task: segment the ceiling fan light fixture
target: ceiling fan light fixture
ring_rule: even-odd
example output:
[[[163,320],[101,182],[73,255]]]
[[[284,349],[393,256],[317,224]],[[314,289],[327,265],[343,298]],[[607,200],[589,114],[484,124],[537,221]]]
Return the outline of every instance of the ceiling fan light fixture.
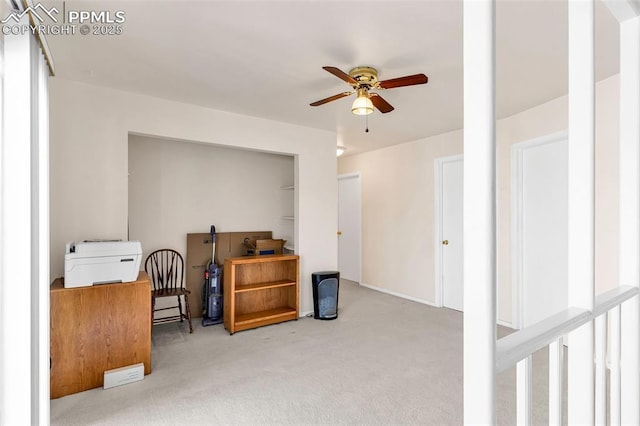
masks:
[[[363,88],[359,88],[357,91],[357,97],[354,101],[352,105],[352,113],[356,115],[367,115],[373,113],[374,107],[372,102],[367,93],[367,89]]]

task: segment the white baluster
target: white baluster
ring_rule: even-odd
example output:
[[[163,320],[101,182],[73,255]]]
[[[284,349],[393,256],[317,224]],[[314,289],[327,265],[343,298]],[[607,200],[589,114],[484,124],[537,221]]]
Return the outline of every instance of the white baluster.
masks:
[[[595,319],[595,396],[595,425],[607,426],[606,416],[606,348],[607,337],[606,326],[606,315],[604,313]]]
[[[556,341],[552,342],[549,346],[549,426],[560,426],[562,423],[562,409],[563,387],[564,361],[564,351],[563,338],[559,337]]]
[[[528,426],[532,424],[532,394],[533,392],[532,357],[531,355],[517,363],[516,371],[517,373],[517,382],[516,380],[517,393],[516,397],[517,401],[517,425],[522,426]]]
[[[620,403],[621,405],[620,393],[621,389],[620,384],[620,351],[621,345],[620,322],[620,305],[609,311],[609,322],[610,330],[609,343],[610,385],[610,426],[618,426],[621,424],[620,411]]]

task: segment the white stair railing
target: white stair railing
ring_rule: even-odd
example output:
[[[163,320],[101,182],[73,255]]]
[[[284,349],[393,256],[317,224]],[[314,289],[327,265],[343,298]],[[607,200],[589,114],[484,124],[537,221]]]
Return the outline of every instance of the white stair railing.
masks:
[[[495,0],[463,0],[464,120],[464,276],[464,424],[496,424],[496,374],[517,364],[518,375],[518,424],[531,423],[531,354],[545,346],[549,346],[549,424],[562,424],[563,355],[563,336],[569,332],[570,346],[568,364],[568,420],[570,424],[607,424],[606,409],[609,400],[609,424],[640,424],[640,261],[640,85],[640,10],[638,0],[603,0],[620,25],[620,281],[625,284],[595,298],[594,253],[595,168],[594,141],[595,116],[594,45],[595,33],[594,0],[569,0],[569,307],[564,311],[497,341],[495,327],[496,322],[495,99]],[[610,391],[606,391],[606,357],[609,353]]]
[[[620,286],[597,297],[593,312],[577,308],[570,308],[555,315],[500,339],[496,346],[496,372],[500,373],[517,365],[518,372],[526,369],[527,374],[517,374],[517,424],[531,424],[531,401],[530,392],[533,373],[530,364],[531,354],[549,345],[549,424],[562,424],[562,419],[563,359],[562,336],[575,330],[590,322],[596,322],[595,350],[592,355],[595,362],[596,378],[594,411],[595,419],[594,424],[607,424],[606,417],[607,395],[609,399],[611,425],[619,424],[621,401],[619,389],[615,390],[615,383],[620,381],[620,305],[638,296],[638,286]],[[607,394],[606,383],[606,352],[609,352],[609,365],[611,377],[611,390]],[[607,339],[607,327],[611,330],[609,339]],[[612,319],[607,325],[607,315]]]

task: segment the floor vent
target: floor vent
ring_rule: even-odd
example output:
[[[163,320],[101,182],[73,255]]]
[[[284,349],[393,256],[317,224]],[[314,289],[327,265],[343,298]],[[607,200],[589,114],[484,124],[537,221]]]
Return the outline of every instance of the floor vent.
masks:
[[[108,370],[104,372],[104,389],[107,389],[123,385],[142,380],[144,379],[144,363],[139,363],[134,365]]]

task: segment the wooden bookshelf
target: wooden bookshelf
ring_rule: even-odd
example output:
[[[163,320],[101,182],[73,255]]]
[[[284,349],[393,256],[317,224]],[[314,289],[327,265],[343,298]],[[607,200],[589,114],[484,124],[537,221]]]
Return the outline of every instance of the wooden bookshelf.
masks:
[[[239,331],[280,322],[297,319],[299,314],[298,300],[299,294],[299,257],[295,255],[264,255],[229,258],[225,259],[224,274],[224,327],[232,334]]]

